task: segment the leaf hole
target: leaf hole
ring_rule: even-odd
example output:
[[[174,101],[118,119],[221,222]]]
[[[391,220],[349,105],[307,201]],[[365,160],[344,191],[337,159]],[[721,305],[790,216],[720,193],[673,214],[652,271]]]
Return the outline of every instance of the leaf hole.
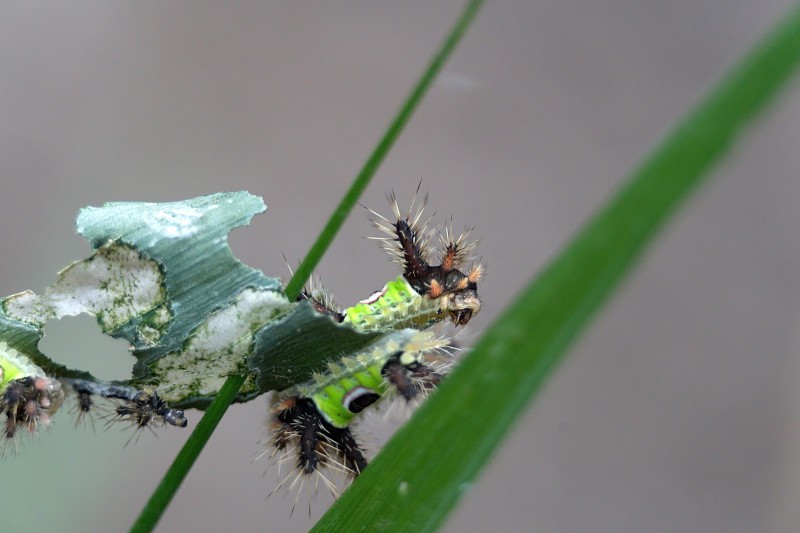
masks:
[[[54,361],[73,369],[88,371],[99,380],[122,380],[131,378],[133,366],[136,360],[129,351],[129,343],[122,339],[115,339],[102,333],[95,317],[84,314],[76,316],[67,316],[59,320],[54,320],[45,325],[45,335],[39,344],[40,351]]]

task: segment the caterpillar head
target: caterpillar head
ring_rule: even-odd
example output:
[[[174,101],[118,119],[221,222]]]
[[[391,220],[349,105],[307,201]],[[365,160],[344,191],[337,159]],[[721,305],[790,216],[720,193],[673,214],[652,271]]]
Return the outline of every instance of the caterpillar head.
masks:
[[[455,325],[465,325],[471,318],[479,313],[481,306],[481,302],[477,292],[477,283],[482,276],[483,268],[480,264],[474,265],[466,275],[459,270],[454,268],[445,271],[445,262],[437,267],[428,267],[428,280],[424,285],[422,294],[427,297],[439,300],[442,309],[449,317]],[[415,289],[419,291],[415,285]]]

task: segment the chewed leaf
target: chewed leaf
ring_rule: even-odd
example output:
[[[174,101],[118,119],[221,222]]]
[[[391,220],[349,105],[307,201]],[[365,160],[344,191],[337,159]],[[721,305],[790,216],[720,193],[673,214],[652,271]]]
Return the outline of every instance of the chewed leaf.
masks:
[[[142,314],[108,332],[126,339],[138,350],[147,350],[149,361],[179,348],[191,333],[215,311],[234,302],[245,288],[258,288],[282,295],[280,279],[265,277],[262,272],[244,265],[233,256],[227,242],[227,235],[234,228],[248,224],[253,215],[266,211],[262,199],[245,192],[216,194],[173,203],[108,203],[99,208],[84,208],[77,219],[77,231],[88,239],[96,250],[112,244],[129,246],[145,257],[156,262],[161,271],[167,299],[165,303],[170,315],[169,323],[163,324],[164,313]],[[153,347],[149,327],[162,331],[163,335]]]

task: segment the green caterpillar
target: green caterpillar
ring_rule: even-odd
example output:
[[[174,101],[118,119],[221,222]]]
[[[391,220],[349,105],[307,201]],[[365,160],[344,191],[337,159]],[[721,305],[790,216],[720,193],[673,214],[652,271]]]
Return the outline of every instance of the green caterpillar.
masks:
[[[370,297],[341,312],[322,288],[307,287],[294,303],[286,301],[279,283],[234,261],[222,235],[264,208],[260,200],[245,193],[224,193],[173,204],[109,204],[104,208],[84,210],[78,220],[79,231],[92,240],[96,255],[61,272],[59,282],[42,295],[26,292],[3,299],[0,317],[0,412],[6,413],[5,441],[12,441],[20,428],[32,431],[47,425],[68,392],[76,393],[79,413],[91,413],[98,397],[116,402],[111,419],[131,422],[137,429],[155,425],[188,426],[183,407],[204,407],[232,371],[248,376],[237,400],[242,402],[275,389],[268,442],[283,459],[292,458],[298,476],[318,473],[327,466],[356,476],[366,465],[366,459],[350,428],[359,413],[383,399],[397,395],[410,402],[436,387],[450,365],[450,340],[423,330],[446,319],[461,327],[481,310],[476,288],[484,270],[477,262],[464,272],[460,270],[476,244],[466,244],[466,234],[454,239],[450,228],[442,233],[439,265],[431,265],[427,223],[420,223],[424,204],[403,216],[392,194],[393,222],[373,212],[375,225],[386,235],[378,237],[404,272]],[[130,340],[138,360],[132,380],[109,383],[50,361],[35,348],[47,320],[80,312],[95,313],[104,332]],[[196,262],[186,261],[183,250],[201,250],[213,277],[197,281]],[[281,360],[281,353],[302,353],[307,345],[315,352],[305,366]],[[231,292],[222,308],[218,293]],[[182,309],[198,310],[189,321]],[[203,250],[203,242],[211,242],[218,248]],[[224,284],[224,289],[208,288],[210,283]]]
[[[351,421],[367,407],[395,392],[408,401],[435,388],[449,367],[449,361],[437,360],[436,355],[446,352],[449,345],[448,339],[438,339],[430,333],[411,331],[406,342],[391,338],[385,343],[355,357],[331,363],[326,371],[280,395],[273,410],[272,444],[278,452],[294,449],[297,471],[303,474],[313,474],[326,465],[355,476],[367,466],[362,451],[349,429]],[[466,274],[459,270],[475,245],[465,245],[466,234],[454,240],[449,229],[440,237],[442,248],[439,266],[430,265],[425,224],[419,226],[424,205],[414,214],[402,215],[393,194],[390,198],[395,217],[394,223],[372,211],[375,225],[388,236],[380,238],[388,252],[403,270],[403,274],[366,299],[341,312],[331,305],[331,299],[321,290],[305,291],[300,298],[311,300],[317,309],[362,330],[381,330],[401,328],[424,329],[449,317],[456,326],[464,325],[481,310],[476,286],[483,275],[483,267],[476,262]]]

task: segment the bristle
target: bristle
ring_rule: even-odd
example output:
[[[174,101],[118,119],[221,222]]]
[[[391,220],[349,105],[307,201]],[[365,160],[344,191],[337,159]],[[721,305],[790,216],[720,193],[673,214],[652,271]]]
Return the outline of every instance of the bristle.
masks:
[[[440,283],[434,279],[428,284],[428,288],[427,295],[431,298],[437,298],[443,294],[444,290]]]
[[[327,314],[331,314],[341,320],[342,316],[339,307],[338,307],[332,294],[324,288],[322,281],[320,276],[311,275],[298,299],[305,299],[310,301],[317,311]]]
[[[87,419],[92,427],[93,431],[96,431],[94,413],[97,407],[96,403],[92,397],[91,393],[87,391],[77,391],[77,401],[72,411],[75,415],[75,427],[87,425],[86,424]]]
[[[467,275],[467,279],[472,283],[476,283],[480,282],[485,274],[485,266],[479,262],[475,262],[471,267]]]
[[[383,248],[389,255],[392,261],[400,266],[404,272],[414,271],[420,273],[427,267],[430,254],[428,246],[432,233],[428,231],[429,218],[423,221],[423,216],[427,202],[427,196],[418,202],[418,190],[406,214],[402,214],[394,192],[389,193],[388,200],[394,217],[393,221],[369,208],[372,215],[371,220],[374,226],[386,236],[370,237],[381,242]]]
[[[465,228],[457,238],[454,238],[454,233],[452,227],[452,217],[450,223],[438,236],[441,249],[441,265],[445,271],[459,268],[471,255],[479,243],[478,239],[467,243],[468,237],[475,227]]]
[[[324,288],[321,278],[321,276],[312,274],[306,282],[297,298],[298,301],[307,300],[311,303],[318,312],[331,315],[339,321],[343,320],[343,316],[332,294]],[[291,275],[294,276],[294,271],[285,256],[283,256]]]

